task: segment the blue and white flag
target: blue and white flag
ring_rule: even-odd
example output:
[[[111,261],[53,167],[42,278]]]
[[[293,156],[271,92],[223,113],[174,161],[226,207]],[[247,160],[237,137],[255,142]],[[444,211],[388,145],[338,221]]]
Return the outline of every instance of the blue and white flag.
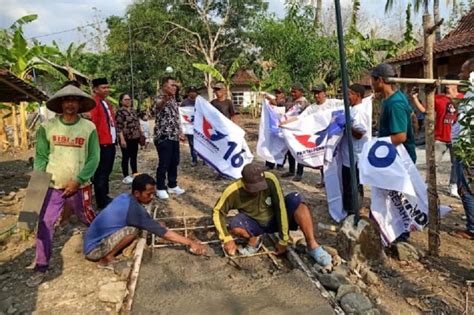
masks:
[[[199,155],[207,164],[211,166],[223,175],[235,179],[240,178],[243,167],[247,164],[252,162],[253,156],[245,140],[245,131],[221,113],[207,101],[198,95],[195,105],[194,128],[194,148]]]
[[[284,137],[288,147],[297,162],[310,167],[319,167],[324,165],[326,154],[326,149],[335,147],[341,138],[344,130],[345,119],[344,118],[344,111],[339,109],[319,110],[317,114],[312,114],[305,117],[300,117],[295,121],[289,123],[282,126]],[[328,157],[332,159],[332,150]]]
[[[183,133],[187,135],[192,135],[194,131],[193,130],[194,114],[195,108],[191,106],[187,106],[183,107],[179,107],[180,118],[181,128]]]
[[[417,230],[422,230],[428,223],[428,204],[427,187],[411,158],[403,145],[393,146],[390,137],[373,139],[365,144],[359,160],[359,171],[361,183],[371,185],[371,213],[378,224],[385,244],[391,244],[401,233]],[[441,210],[442,216],[451,209],[442,205]]]
[[[278,164],[283,164],[284,159],[287,152],[288,151],[286,143],[284,139],[282,130],[279,126],[280,122],[281,114],[276,111],[276,107],[269,104],[265,98],[262,103],[262,112],[260,120],[259,134],[257,146],[257,155],[266,161]]]

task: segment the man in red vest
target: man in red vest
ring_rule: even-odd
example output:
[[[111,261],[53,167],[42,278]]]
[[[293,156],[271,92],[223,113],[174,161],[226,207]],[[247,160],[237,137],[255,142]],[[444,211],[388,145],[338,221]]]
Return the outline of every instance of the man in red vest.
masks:
[[[100,162],[93,178],[93,182],[97,208],[102,209],[108,205],[112,199],[108,196],[109,192],[109,177],[112,171],[115,157],[116,150],[115,146],[117,136],[116,131],[114,114],[112,105],[105,99],[109,94],[109,86],[106,78],[97,78],[92,81],[94,97],[96,105],[90,112],[90,119],[96,126],[100,147]]]

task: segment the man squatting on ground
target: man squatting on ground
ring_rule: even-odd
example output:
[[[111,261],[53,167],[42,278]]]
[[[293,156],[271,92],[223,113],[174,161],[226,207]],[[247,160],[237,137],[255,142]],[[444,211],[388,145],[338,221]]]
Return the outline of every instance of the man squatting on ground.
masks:
[[[63,208],[66,203],[71,206],[80,220],[88,226],[94,218],[94,213],[90,206],[91,190],[90,181],[99,163],[100,152],[98,136],[94,124],[88,120],[81,118],[78,114],[90,111],[95,105],[94,99],[73,85],[67,85],[54,95],[46,104],[47,108],[57,113],[57,116],[41,125],[37,132],[37,139],[34,169],[52,174],[52,179],[41,210],[39,218],[36,245],[36,263],[33,274],[26,283],[30,288],[39,285],[45,278],[52,252],[52,242],[55,224],[61,215]]]
[[[153,220],[146,210],[142,205],[148,204],[153,200],[156,190],[156,184],[154,179],[148,174],[140,174],[133,179],[131,193],[123,193],[118,196],[104,209],[99,214],[94,220],[87,231],[84,238],[84,253],[89,260],[96,261],[101,265],[107,265],[114,262],[116,255],[133,242],[138,235],[140,230],[145,230],[167,240],[189,246],[191,252],[195,254],[200,255],[204,253],[204,246],[198,241],[192,240],[167,229],[159,223]]]
[[[240,254],[247,255],[257,253],[262,243],[261,235],[265,233],[279,233],[279,240],[276,246],[276,253],[281,254],[285,252],[289,236],[289,230],[296,230],[300,227],[305,237],[308,248],[308,253],[318,264],[327,267],[332,265],[332,257],[315,241],[311,214],[301,195],[297,193],[290,193],[284,197],[279,181],[272,173],[263,171],[255,162],[245,166],[242,171],[242,178],[234,182],[225,189],[215,206],[213,212],[213,220],[218,232],[219,238],[224,244],[224,249],[228,255],[235,255],[237,248],[232,235],[248,240],[248,245],[244,248],[239,250]],[[240,212],[229,220],[230,234],[227,228],[227,215],[230,209],[236,209]]]

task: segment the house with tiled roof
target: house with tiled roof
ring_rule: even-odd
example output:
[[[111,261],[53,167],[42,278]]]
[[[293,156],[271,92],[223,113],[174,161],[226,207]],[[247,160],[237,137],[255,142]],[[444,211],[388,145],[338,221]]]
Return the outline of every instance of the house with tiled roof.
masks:
[[[474,8],[471,9],[460,21],[457,27],[446,35],[442,40],[435,42],[433,51],[434,59],[434,78],[443,77],[447,74],[458,74],[462,64],[468,59],[474,57]],[[419,47],[411,51],[396,57],[387,60],[387,62],[399,68],[399,73],[401,77],[412,78],[419,78],[423,77],[423,47]]]
[[[256,89],[260,82],[254,72],[250,69],[240,68],[232,77],[231,89],[232,99],[233,104],[236,109],[240,109],[248,106],[253,104],[257,102],[258,93]]]

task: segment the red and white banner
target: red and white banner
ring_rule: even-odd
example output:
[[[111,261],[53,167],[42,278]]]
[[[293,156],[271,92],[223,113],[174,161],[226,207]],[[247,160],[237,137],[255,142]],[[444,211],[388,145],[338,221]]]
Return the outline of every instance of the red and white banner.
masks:
[[[201,158],[221,174],[234,179],[240,178],[243,167],[252,162],[253,156],[245,140],[245,131],[221,113],[205,99],[198,95],[195,105],[194,128],[194,148]]]
[[[191,106],[187,106],[183,107],[179,107],[180,118],[181,128],[183,133],[187,135],[191,135],[194,133],[193,128],[194,122],[195,108]]]

